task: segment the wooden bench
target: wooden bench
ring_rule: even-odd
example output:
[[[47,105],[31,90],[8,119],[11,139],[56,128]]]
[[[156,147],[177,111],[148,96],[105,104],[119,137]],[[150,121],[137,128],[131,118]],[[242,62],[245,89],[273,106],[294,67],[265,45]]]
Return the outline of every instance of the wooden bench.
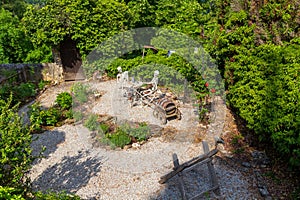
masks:
[[[198,199],[208,193],[209,193],[213,192],[216,196],[220,196],[220,191],[219,186],[214,167],[212,163],[212,157],[218,153],[218,149],[216,148],[210,151],[208,145],[206,141],[202,141],[203,149],[204,150],[204,154],[194,158],[182,164],[179,164],[179,161],[176,153],[173,154],[173,164],[174,166],[173,171],[165,175],[160,178],[159,183],[162,184],[166,183],[168,180],[177,175],[178,175],[178,177],[179,189],[183,200],[187,200],[188,199],[186,194],[184,181],[183,179],[184,173],[185,173],[192,170],[192,169],[201,165],[207,165],[209,173],[210,185],[209,189],[206,190],[190,198],[190,200],[194,199]]]

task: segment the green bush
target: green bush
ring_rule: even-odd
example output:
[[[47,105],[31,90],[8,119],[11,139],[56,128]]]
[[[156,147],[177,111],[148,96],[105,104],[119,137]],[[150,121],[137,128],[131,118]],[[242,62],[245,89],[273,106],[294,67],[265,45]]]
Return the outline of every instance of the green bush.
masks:
[[[5,99],[9,98],[10,94],[12,94],[12,86],[10,84],[4,83],[5,84],[1,84],[0,87],[0,96],[3,100],[7,100]],[[11,103],[16,104],[17,102],[17,100],[13,100],[13,102]]]
[[[110,129],[109,125],[105,124],[106,123],[101,123],[99,126],[99,131],[103,134],[105,134],[109,132],[109,127]]]
[[[129,135],[123,130],[120,128],[119,127],[115,133],[107,134],[106,135],[106,136],[112,144],[118,147],[119,147],[123,148],[124,146],[129,144],[131,143],[131,139]]]
[[[74,101],[80,103],[84,103],[88,101],[89,90],[89,86],[87,85],[82,84],[84,83],[78,83],[80,82],[76,83],[72,86],[71,91],[72,92]]]
[[[89,115],[87,119],[85,120],[84,125],[86,127],[91,131],[94,131],[98,129],[99,127],[99,122],[97,121],[98,117],[98,116],[94,114],[90,114],[92,115]]]
[[[29,117],[31,125],[31,129],[34,131],[39,131],[41,130],[41,126],[43,122],[42,116],[41,113],[41,105],[40,107],[39,103],[35,103],[30,106],[29,107]]]
[[[205,36],[203,40],[205,44],[206,48],[216,61],[225,78],[228,91],[227,99],[229,104],[234,111],[246,121],[248,127],[255,131],[261,141],[269,142],[278,152],[278,157],[288,162],[295,167],[300,167],[300,139],[299,135],[300,113],[299,105],[300,99],[299,93],[300,87],[299,83],[300,43],[299,35],[295,34],[291,34],[297,25],[294,21],[300,8],[292,6],[289,1],[281,1],[281,3],[274,1],[269,1],[262,6],[256,6],[256,11],[261,14],[257,18],[253,18],[253,8],[237,9],[240,11],[233,11],[230,3],[226,5],[221,1],[216,1],[215,8],[217,15],[211,18],[210,23],[205,25]]]
[[[47,110],[42,110],[40,114],[42,118],[42,125],[54,126],[60,121],[61,115],[61,111],[58,109],[54,107],[52,107]]]
[[[48,85],[50,82],[51,81],[46,81],[42,80],[38,83],[38,88],[39,90],[43,90],[47,84]]]
[[[27,99],[27,98],[34,97],[36,94],[36,88],[35,84],[31,83],[21,83],[20,85],[13,88],[14,98],[18,99],[17,100],[22,102],[23,101]]]
[[[80,200],[80,197],[76,195],[68,194],[65,192],[57,192],[59,193],[51,192],[44,193],[42,192],[36,192],[32,195],[34,195],[34,199],[37,200]]]
[[[59,94],[58,95],[56,98],[55,103],[57,103],[60,108],[64,110],[69,110],[72,106],[72,97],[70,93],[66,92],[63,92]]]
[[[36,84],[29,82],[23,83],[19,83],[17,77],[19,76],[16,76],[9,79],[0,85],[0,95],[2,99],[8,99],[10,96],[10,94],[13,94],[14,99],[13,97],[12,103],[13,105],[19,103],[19,102],[22,104],[27,102],[27,100],[31,99],[36,96],[37,92],[39,89]],[[1,75],[5,77],[9,77],[13,75],[16,75],[16,70],[8,70],[0,69],[0,75]]]
[[[44,110],[39,104],[40,103],[35,103],[30,106],[30,108],[29,113],[32,130],[36,131],[40,131],[41,130],[41,126],[53,126],[57,125],[58,122],[63,119],[63,115],[62,117],[63,112],[57,108],[56,107],[52,107],[48,109]]]
[[[30,168],[34,158],[31,154],[32,151],[30,145],[32,140],[30,130],[27,126],[24,126],[22,120],[18,114],[18,105],[13,106],[11,105],[12,99],[11,95],[7,102],[1,99],[0,100],[0,152],[1,150],[0,159],[0,185],[5,187],[24,188],[22,189],[25,193],[29,185],[27,185],[28,181],[26,174]],[[8,192],[11,190],[7,188]]]
[[[30,120],[35,123],[30,127],[23,125],[22,119],[18,114],[18,105],[11,106],[12,98],[12,94],[8,100],[4,100],[0,99],[0,173],[0,199],[14,199],[18,200],[33,199],[38,199],[42,200],[46,199],[53,200],[51,199],[63,200],[80,199],[78,196],[70,195],[63,192],[57,193],[46,193],[36,192],[31,195],[30,180],[26,175],[28,171],[31,167],[32,163],[36,157],[31,155],[31,144],[32,140],[31,133],[32,128],[40,128],[41,125],[55,125],[60,117],[60,111],[56,108],[53,107],[47,110],[42,110],[39,104],[32,104],[30,112],[31,113]]]
[[[105,70],[110,77],[116,77],[118,72],[116,67],[122,66],[123,71],[127,70],[136,80],[145,81],[150,81],[153,77],[153,73],[155,70],[159,70],[159,84],[170,88],[175,91],[183,92],[184,80],[185,78],[191,86],[194,91],[198,93],[208,94],[208,89],[204,86],[205,82],[202,77],[198,70],[191,64],[178,55],[174,54],[167,58],[167,51],[161,50],[157,54],[153,54],[150,50],[144,58],[140,55],[134,57],[130,56],[116,59],[109,65],[104,69],[100,68],[104,65],[99,65],[99,69],[98,67],[97,70],[101,71]],[[217,83],[211,83],[211,87]],[[198,67],[202,65],[200,62]],[[217,89],[217,86],[214,87]]]
[[[74,117],[74,111],[71,109],[63,112],[63,116],[67,118],[68,119],[73,119]]]
[[[227,66],[227,70],[234,70],[234,84],[229,84],[229,91],[228,98],[232,107],[236,109],[241,117],[246,120],[248,127],[254,130],[258,135],[261,141],[271,141],[281,156],[288,159],[292,166],[300,166],[300,139],[299,135],[300,129],[300,109],[299,105],[300,99],[300,78],[298,75],[300,68],[300,45],[296,44],[289,44],[285,46],[267,45],[263,45],[247,53],[236,56],[236,62]]]
[[[134,137],[137,141],[143,141],[147,140],[150,135],[150,130],[149,126],[145,123],[140,123],[134,127],[129,126],[131,125],[125,124],[120,127],[120,128],[130,136]]]
[[[21,195],[20,189],[18,189],[10,187],[4,187],[0,186],[0,199],[11,200],[24,200],[26,199],[22,197],[22,193]]]
[[[79,111],[75,111],[73,110],[72,112],[74,120],[77,121],[79,121],[83,119],[83,113]]]

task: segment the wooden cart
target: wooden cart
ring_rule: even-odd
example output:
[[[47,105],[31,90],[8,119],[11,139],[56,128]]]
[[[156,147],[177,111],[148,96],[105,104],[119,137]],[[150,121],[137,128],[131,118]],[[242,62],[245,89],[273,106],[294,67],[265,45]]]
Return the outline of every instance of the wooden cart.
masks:
[[[130,102],[130,107],[134,106],[137,102],[140,102],[152,108],[153,110],[153,115],[157,118],[163,123],[161,124],[166,124],[168,120],[168,119],[175,118],[180,120],[181,118],[181,113],[178,108],[178,107],[175,102],[171,99],[162,94],[157,93],[157,89],[154,89],[149,85],[144,84],[140,86],[133,86],[129,88],[127,88],[127,93],[126,91],[125,95]]]

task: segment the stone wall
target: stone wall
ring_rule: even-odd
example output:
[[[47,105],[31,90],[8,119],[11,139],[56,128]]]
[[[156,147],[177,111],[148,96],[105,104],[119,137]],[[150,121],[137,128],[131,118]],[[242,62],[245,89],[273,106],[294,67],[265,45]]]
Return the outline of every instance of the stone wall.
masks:
[[[2,83],[10,79],[10,78],[17,77],[18,81],[21,82],[27,82],[29,81],[34,82],[38,82],[41,80],[50,81],[54,83],[59,83],[64,81],[64,74],[63,67],[54,63],[44,63],[40,64],[0,64],[0,69],[9,70],[16,70],[17,74],[15,76],[11,77],[5,77],[3,73],[1,75],[1,70],[0,73],[0,82]]]
[[[47,81],[51,81],[57,83],[63,82],[64,80],[64,71],[62,66],[55,63],[43,63],[42,66],[43,66],[42,71],[42,76],[43,80]]]

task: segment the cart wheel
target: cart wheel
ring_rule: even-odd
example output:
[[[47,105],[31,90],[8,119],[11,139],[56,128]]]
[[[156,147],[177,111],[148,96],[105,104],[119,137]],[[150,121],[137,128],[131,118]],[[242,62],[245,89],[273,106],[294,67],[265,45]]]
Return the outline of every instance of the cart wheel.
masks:
[[[180,120],[182,119],[181,113],[177,113],[177,119]]]

